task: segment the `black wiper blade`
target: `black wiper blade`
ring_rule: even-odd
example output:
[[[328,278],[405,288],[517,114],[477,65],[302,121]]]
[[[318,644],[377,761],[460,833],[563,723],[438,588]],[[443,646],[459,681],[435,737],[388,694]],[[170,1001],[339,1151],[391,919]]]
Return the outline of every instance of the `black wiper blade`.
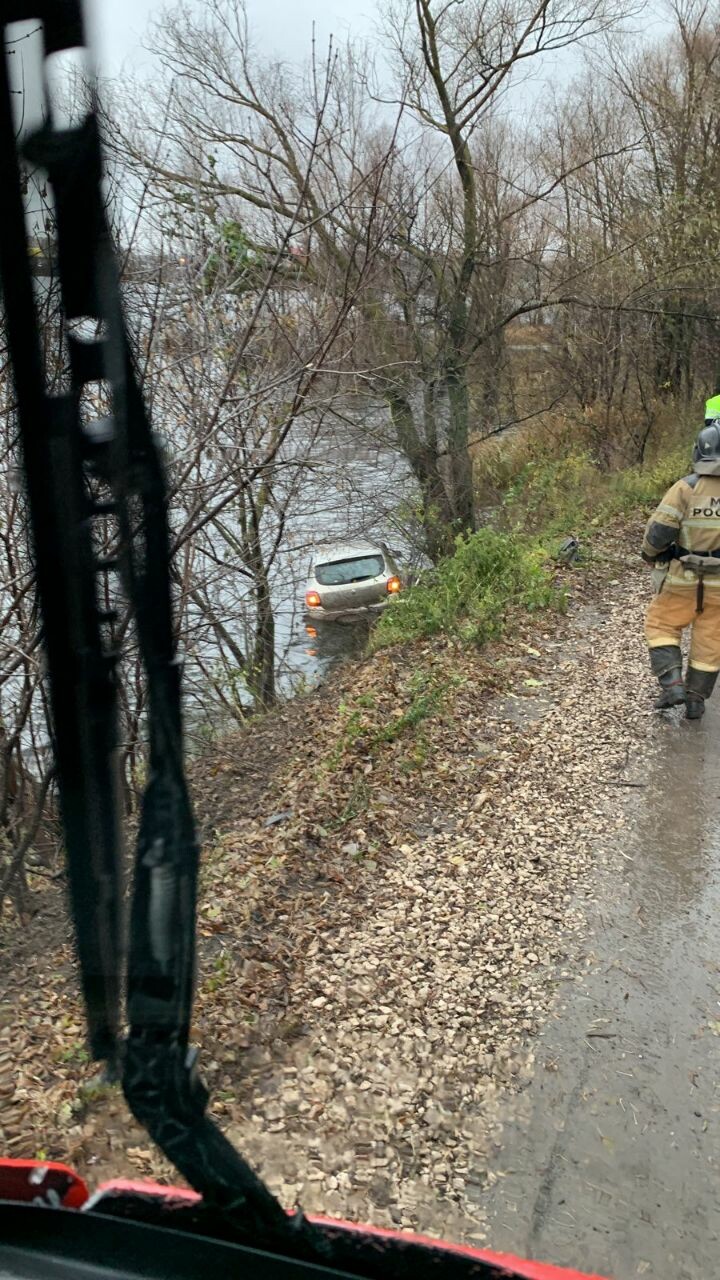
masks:
[[[175,651],[165,479],[137,377],[123,314],[116,265],[103,202],[101,152],[94,108],[76,129],[56,130],[51,113],[18,154],[4,47],[0,63],[0,165],[4,192],[0,207],[0,266],[8,340],[15,384],[54,731],[53,741],[79,961],[93,1056],[120,1070],[128,1106],[193,1187],[257,1240],[327,1257],[328,1240],[299,1214],[292,1220],[205,1114],[208,1094],[198,1079],[189,1038],[194,986],[198,847],[183,763],[180,669]],[[120,811],[117,772],[117,659],[100,602],[102,576],[116,572],[133,615],[146,686],[149,740],[149,782],[143,798],[130,920],[127,977],[128,1040],[121,1044],[124,931],[122,916]],[[47,389],[23,205],[24,162],[43,169],[53,191],[60,307],[69,354],[66,391],[57,396]],[[31,17],[43,24],[45,55],[85,43],[79,0],[37,0],[1,8],[2,22]],[[102,380],[110,387],[112,412],[99,429],[83,426],[79,405],[85,384]],[[98,519],[114,521],[117,552],[111,563],[97,557],[92,536]],[[73,321],[95,321],[95,339],[73,334]]]
[[[4,183],[0,206],[0,267],[5,305],[5,325],[12,362],[42,618],[55,734],[54,744],[61,808],[68,852],[68,870],[92,1052],[96,1058],[114,1060],[117,1049],[119,1005],[120,893],[114,758],[117,741],[115,706],[115,658],[103,645],[98,623],[94,557],[87,523],[88,501],[82,483],[85,449],[79,424],[76,392],[55,396],[48,395],[30,268],[22,195],[23,181],[16,147],[6,57],[0,58],[0,170]]]

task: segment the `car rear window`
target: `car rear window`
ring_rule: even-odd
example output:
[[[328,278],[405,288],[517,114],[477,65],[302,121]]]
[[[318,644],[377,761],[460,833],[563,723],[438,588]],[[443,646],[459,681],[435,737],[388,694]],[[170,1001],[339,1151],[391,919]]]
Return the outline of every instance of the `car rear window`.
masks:
[[[341,585],[376,577],[382,574],[384,570],[384,561],[382,555],[371,555],[315,565],[315,575],[318,583],[325,586]]]

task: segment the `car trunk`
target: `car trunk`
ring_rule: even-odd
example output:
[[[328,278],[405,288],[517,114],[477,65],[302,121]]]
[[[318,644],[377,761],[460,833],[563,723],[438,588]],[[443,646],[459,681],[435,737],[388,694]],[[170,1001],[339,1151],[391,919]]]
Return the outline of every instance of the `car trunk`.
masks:
[[[387,597],[386,578],[382,576],[336,586],[319,586],[319,592],[323,608],[327,610],[338,610],[365,607],[383,600]]]

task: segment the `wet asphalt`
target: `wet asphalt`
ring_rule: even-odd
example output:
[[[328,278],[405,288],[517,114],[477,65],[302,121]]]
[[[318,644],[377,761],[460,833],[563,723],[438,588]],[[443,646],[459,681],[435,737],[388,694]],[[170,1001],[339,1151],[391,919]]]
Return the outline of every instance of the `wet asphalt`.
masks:
[[[524,1119],[508,1123],[493,1167],[499,1179],[484,1198],[492,1247],[622,1280],[640,1275],[665,1280],[709,1280],[720,1275],[720,778],[720,699],[714,700],[701,724],[686,723],[680,711],[647,719],[652,748],[646,760],[629,760],[618,801],[629,820],[600,868],[589,906],[589,926],[580,974],[561,986],[558,1008],[536,1045],[537,1070],[522,1102]]]

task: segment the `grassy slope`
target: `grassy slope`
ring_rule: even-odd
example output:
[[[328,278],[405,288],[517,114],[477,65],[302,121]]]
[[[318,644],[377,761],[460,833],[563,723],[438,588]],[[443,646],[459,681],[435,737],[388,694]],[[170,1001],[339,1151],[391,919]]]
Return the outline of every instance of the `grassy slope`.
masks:
[[[641,514],[684,469],[686,451],[645,471],[602,477],[584,455],[533,461],[517,479],[503,514],[503,529],[484,532],[462,544],[447,571],[441,605],[431,583],[408,596],[409,640],[392,614],[379,630],[379,650],[358,665],[339,671],[327,686],[251,726],[197,764],[193,785],[203,830],[204,858],[199,934],[201,974],[195,1033],[204,1047],[204,1073],[213,1090],[213,1109],[223,1124],[235,1124],[252,1109],[251,1094],[268,1061],[305,1034],[296,994],[305,956],[334,920],[368,911],[380,872],[406,857],[405,850],[483,792],[483,771],[497,767],[492,749],[478,765],[485,712],[505,687],[531,700],[544,684],[534,637],[565,626],[550,610],[569,593],[576,606],[617,570],[618,543],[604,529],[631,514],[639,530]],[[170,1175],[112,1091],[95,1095],[86,1089],[93,1072],[86,1058],[67,922],[57,886],[45,881],[37,886],[41,909],[34,921],[4,933],[5,994],[0,1004],[0,1064],[13,1065],[9,1084],[0,1073],[4,1104],[0,1125],[0,1146],[11,1154],[67,1157],[95,1178],[111,1172]],[[557,535],[573,532],[588,540],[589,562],[576,571],[557,570],[546,555]]]

